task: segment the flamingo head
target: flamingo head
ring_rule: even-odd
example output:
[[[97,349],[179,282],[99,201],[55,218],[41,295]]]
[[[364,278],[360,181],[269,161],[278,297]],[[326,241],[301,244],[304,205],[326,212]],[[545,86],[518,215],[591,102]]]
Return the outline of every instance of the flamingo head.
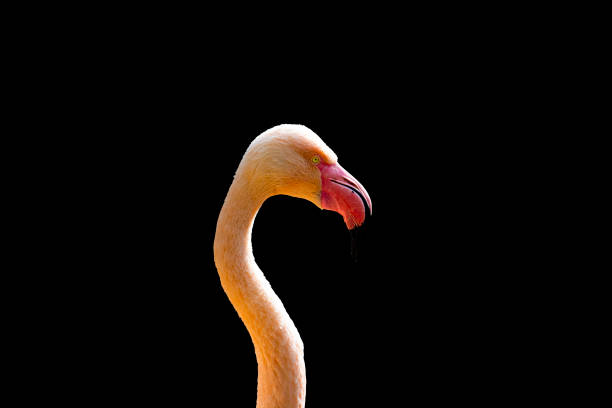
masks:
[[[347,171],[338,164],[337,156],[317,135],[305,126],[297,125],[281,125],[270,129],[256,138],[245,154],[245,168],[237,170],[246,172],[256,189],[265,191],[266,196],[281,194],[306,199],[322,209],[334,211],[341,214],[348,229],[352,229],[364,223],[367,205],[371,214],[372,202],[365,188]]]

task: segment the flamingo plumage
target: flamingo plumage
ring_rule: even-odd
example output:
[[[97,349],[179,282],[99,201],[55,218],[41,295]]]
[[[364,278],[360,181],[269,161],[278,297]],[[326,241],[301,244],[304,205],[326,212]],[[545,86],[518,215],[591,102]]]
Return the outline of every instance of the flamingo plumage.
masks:
[[[243,156],[230,187],[218,219],[214,244],[214,256],[221,283],[229,299],[247,328],[254,345],[258,367],[257,408],[303,408],[305,404],[306,380],[303,344],[297,329],[280,300],[255,262],[252,251],[251,236],[254,219],[260,207],[267,198],[280,194],[306,199],[320,208],[335,211],[342,215],[348,228],[352,229],[362,224],[365,218],[365,203],[372,209],[370,197],[361,184],[338,164],[337,156],[313,131],[302,125],[280,125],[266,131],[254,139]]]

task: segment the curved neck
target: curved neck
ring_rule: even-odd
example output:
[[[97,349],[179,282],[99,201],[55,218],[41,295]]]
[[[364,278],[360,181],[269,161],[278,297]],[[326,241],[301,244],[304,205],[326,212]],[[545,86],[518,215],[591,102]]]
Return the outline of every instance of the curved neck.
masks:
[[[214,246],[215,261],[223,288],[246,327],[254,344],[258,365],[258,379],[257,408],[303,408],[305,399],[305,369],[303,357],[303,345],[298,332],[277,295],[273,291],[269,283],[255,262],[252,252],[251,235],[254,219],[260,207],[268,195],[249,184],[249,179],[238,172],[230,188],[218,220]]]

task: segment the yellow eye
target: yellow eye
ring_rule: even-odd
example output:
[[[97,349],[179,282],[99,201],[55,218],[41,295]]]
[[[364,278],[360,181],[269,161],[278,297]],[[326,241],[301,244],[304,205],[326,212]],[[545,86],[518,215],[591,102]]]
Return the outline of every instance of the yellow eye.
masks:
[[[313,159],[311,159],[314,164],[318,164],[320,161],[320,157],[316,155],[311,158]]]

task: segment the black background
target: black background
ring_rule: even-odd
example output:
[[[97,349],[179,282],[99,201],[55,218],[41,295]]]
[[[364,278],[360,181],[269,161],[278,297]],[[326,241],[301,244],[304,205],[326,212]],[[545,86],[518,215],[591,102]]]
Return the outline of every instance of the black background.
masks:
[[[373,214],[358,231],[358,261],[350,256],[350,237],[340,216],[291,197],[274,197],[265,202],[256,219],[253,235],[254,256],[292,317],[305,343],[308,406],[389,406],[406,400],[484,400],[521,384],[524,344],[531,339],[515,325],[536,324],[524,318],[535,286],[524,267],[535,242],[518,239],[530,199],[529,191],[515,194],[532,145],[520,77],[503,57],[483,46],[472,49],[445,37],[444,41],[411,39],[398,49],[373,48],[366,57],[357,46],[346,50],[340,58],[308,49],[296,56],[246,55],[237,63],[223,64],[223,55],[195,54],[177,44],[156,43],[150,50],[128,45],[108,60],[87,54],[66,76],[69,87],[57,87],[63,98],[48,98],[59,110],[45,119],[61,134],[46,142],[59,151],[53,173],[45,176],[53,187],[43,197],[49,204],[45,260],[54,270],[35,281],[35,288],[51,298],[46,308],[37,309],[35,328],[48,342],[32,346],[43,363],[41,376],[55,376],[60,384],[47,392],[82,400],[170,402],[223,401],[219,406],[238,407],[255,404],[257,367],[251,339],[221,288],[212,253],[216,220],[234,172],[251,140],[266,129],[285,122],[309,126],[337,153],[340,163],[366,187],[373,201]]]

